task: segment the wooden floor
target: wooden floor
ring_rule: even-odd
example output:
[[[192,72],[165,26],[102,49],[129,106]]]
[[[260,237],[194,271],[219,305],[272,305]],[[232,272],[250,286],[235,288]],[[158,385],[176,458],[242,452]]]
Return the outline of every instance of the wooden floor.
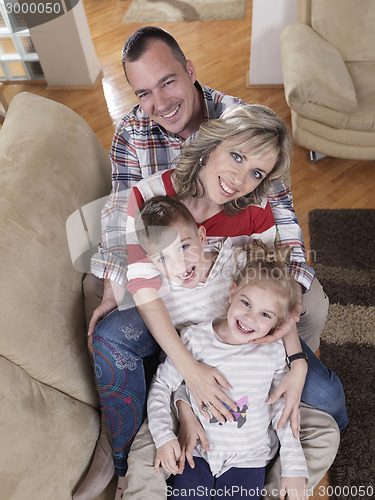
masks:
[[[26,90],[62,103],[74,110],[89,123],[105,148],[109,149],[116,124],[135,102],[135,98],[124,77],[120,61],[122,46],[125,40],[141,24],[122,24],[121,21],[130,4],[130,0],[83,0],[84,6],[103,76],[94,89],[63,89],[49,88],[44,84],[7,84],[3,94],[9,102],[16,93]],[[171,32],[179,42],[187,57],[193,61],[200,81],[211,87],[241,98],[246,101],[265,104],[271,107],[290,124],[290,112],[284,97],[283,88],[255,88],[246,86],[246,74],[249,70],[251,22],[251,0],[247,0],[246,16],[243,20],[237,21],[160,23],[160,26]],[[375,162],[355,161],[326,158],[315,164],[309,163],[307,150],[296,146],[292,168],[292,188],[296,210],[307,246],[309,245],[308,212],[315,208],[375,208]],[[321,500],[327,497],[315,496]]]

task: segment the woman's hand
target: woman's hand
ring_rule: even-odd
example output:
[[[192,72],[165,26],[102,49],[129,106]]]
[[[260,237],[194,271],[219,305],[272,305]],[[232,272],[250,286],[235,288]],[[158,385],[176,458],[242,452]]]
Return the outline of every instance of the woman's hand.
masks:
[[[306,486],[306,479],[302,477],[282,477],[281,480],[279,496],[279,500],[307,500],[308,496]]]
[[[237,406],[221,388],[229,390],[232,388],[225,378],[213,367],[195,361],[194,366],[190,369],[188,374],[183,374],[185,381],[199,408],[202,415],[208,420],[213,416],[221,423],[225,423],[225,419],[229,421],[234,421],[233,416],[228,409],[223,403],[236,412]]]
[[[185,458],[186,458],[191,468],[195,467],[192,453],[194,448],[199,440],[205,451],[209,451],[209,443],[205,432],[199,421],[197,419],[192,409],[189,404],[182,400],[178,400],[176,404],[178,411],[178,415],[180,423],[178,438],[181,450],[181,456],[178,464],[180,470],[184,470]]]
[[[300,427],[300,416],[299,405],[307,371],[307,362],[303,359],[293,361],[290,371],[284,375],[277,389],[272,393],[267,401],[267,404],[272,404],[276,401],[284,394],[285,400],[285,406],[277,427],[279,429],[284,426],[289,416],[294,437],[298,439],[298,435]]]

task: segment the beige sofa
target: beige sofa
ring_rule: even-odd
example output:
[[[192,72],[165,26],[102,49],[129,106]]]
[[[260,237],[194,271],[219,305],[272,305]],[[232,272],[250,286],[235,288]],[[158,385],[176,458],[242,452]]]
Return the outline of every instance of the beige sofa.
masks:
[[[375,160],[375,0],[298,0],[298,22],[287,26],[283,31],[281,37],[282,64],[286,99],[291,109],[293,135],[296,143],[313,151],[334,157],[364,160]]]
[[[69,500],[88,468],[99,432],[98,401],[86,347],[82,283],[83,274],[74,269],[67,243],[66,222],[72,212],[110,192],[110,170],[109,159],[92,130],[83,119],[63,105],[29,93],[23,93],[16,96],[11,103],[4,124],[0,129],[1,243],[2,268],[1,272],[0,397],[0,498],[8,500]],[[114,498],[113,483],[99,498],[103,500]]]

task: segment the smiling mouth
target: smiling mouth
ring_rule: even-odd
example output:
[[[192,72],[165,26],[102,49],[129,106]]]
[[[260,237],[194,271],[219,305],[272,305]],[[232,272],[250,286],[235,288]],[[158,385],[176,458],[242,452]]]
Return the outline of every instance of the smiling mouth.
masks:
[[[195,266],[192,266],[189,270],[182,274],[178,275],[179,278],[184,281],[189,280],[193,275],[195,270]]]
[[[159,116],[161,116],[168,119],[174,117],[179,110],[180,108],[180,104],[170,112],[166,114],[162,114]]]
[[[238,320],[237,319],[237,324],[239,329],[244,333],[246,333],[246,334],[255,332],[255,330],[251,328],[246,327],[245,325]]]
[[[234,190],[230,189],[228,185],[219,177],[219,183],[222,189],[226,194],[231,195],[233,195],[237,192]]]

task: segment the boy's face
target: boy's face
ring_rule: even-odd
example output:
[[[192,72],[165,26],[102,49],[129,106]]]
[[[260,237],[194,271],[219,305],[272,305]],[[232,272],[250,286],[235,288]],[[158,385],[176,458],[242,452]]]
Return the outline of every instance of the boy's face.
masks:
[[[280,307],[277,295],[273,287],[262,288],[254,284],[248,284],[238,288],[234,283],[228,301],[230,305],[227,316],[228,326],[228,337],[224,341],[230,344],[245,344],[251,341],[265,336],[277,325],[280,312]]]
[[[204,281],[207,276],[211,264],[205,256],[204,249],[207,243],[204,226],[198,228],[192,224],[188,223],[182,219],[179,219],[168,227],[156,247],[151,245],[148,256],[159,271],[172,281],[186,288],[195,288],[199,282]],[[170,243],[171,239],[171,231],[173,231],[172,243]]]

